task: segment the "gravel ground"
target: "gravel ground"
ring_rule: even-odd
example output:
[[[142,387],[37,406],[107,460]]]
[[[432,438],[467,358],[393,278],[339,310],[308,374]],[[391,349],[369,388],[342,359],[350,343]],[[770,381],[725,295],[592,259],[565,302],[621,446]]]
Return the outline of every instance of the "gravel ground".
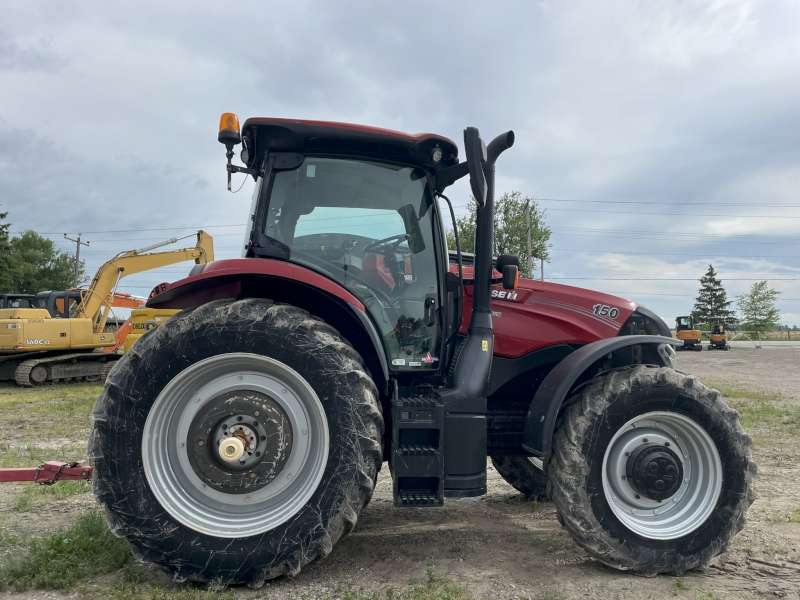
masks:
[[[687,573],[677,585],[674,577],[645,578],[615,571],[598,564],[573,542],[556,520],[554,506],[548,502],[533,504],[521,497],[489,466],[487,496],[475,499],[447,500],[443,509],[396,509],[392,505],[389,469],[384,465],[373,500],[363,512],[355,531],[340,543],[328,558],[306,568],[297,578],[273,581],[259,590],[233,589],[236,598],[320,598],[343,584],[380,592],[388,586],[406,588],[411,580],[424,580],[428,569],[466,589],[472,598],[520,599],[525,598],[603,599],[640,598],[732,598],[800,598],[800,523],[790,521],[800,507],[800,444],[793,430],[777,423],[759,424],[753,451],[759,470],[755,485],[758,498],[750,510],[748,523],[727,553],[717,558],[706,571]],[[779,351],[735,350],[728,352],[679,353],[678,369],[695,374],[714,387],[737,390],[731,403],[769,403],[800,411],[800,349],[788,348]],[[13,510],[13,501],[21,486],[0,486],[0,527],[4,533],[20,531],[44,532],[69,521],[92,506],[91,495],[83,494],[26,512]],[[60,594],[44,592],[20,594],[0,592],[0,599],[37,598],[60,598]],[[143,568],[151,584],[167,589],[180,589],[158,573]],[[102,592],[108,581],[88,582],[88,589]]]

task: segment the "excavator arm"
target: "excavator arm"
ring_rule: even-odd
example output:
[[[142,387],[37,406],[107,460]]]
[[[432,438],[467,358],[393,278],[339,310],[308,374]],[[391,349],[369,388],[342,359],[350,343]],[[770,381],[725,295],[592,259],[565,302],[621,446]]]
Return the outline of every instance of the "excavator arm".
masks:
[[[94,334],[103,332],[109,311],[102,308],[110,308],[109,296],[122,278],[130,275],[189,260],[194,260],[196,264],[204,264],[214,261],[213,238],[202,230],[197,232],[197,243],[195,247],[163,252],[150,252],[150,251],[178,240],[175,238],[140,249],[126,252],[107,262],[98,270],[75,313],[74,318],[88,318],[92,320]]]

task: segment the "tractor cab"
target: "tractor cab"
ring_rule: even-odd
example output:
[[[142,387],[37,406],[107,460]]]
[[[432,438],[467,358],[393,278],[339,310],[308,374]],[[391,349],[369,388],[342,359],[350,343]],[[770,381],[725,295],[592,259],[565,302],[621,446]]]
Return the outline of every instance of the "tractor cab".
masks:
[[[435,241],[434,200],[426,183],[426,172],[420,168],[370,160],[308,155],[295,169],[274,171],[267,193],[261,199],[253,239],[263,236],[287,246],[290,261],[319,272],[336,281],[361,300],[378,328],[387,348],[389,364],[393,370],[415,369],[429,370],[437,367],[441,338],[438,307],[440,295],[438,271],[445,259],[445,250],[440,239]],[[248,252],[255,256],[258,248],[252,245]]]
[[[366,127],[291,121],[276,119],[249,119],[242,129],[245,162],[250,165],[267,163],[254,194],[251,223],[244,252],[245,257],[280,259],[300,265],[337,282],[361,301],[379,332],[390,372],[438,372],[445,359],[447,341],[459,326],[452,284],[448,303],[447,276],[449,265],[444,229],[435,198],[434,183],[436,173],[457,162],[457,147],[448,138],[427,134],[413,136]]]

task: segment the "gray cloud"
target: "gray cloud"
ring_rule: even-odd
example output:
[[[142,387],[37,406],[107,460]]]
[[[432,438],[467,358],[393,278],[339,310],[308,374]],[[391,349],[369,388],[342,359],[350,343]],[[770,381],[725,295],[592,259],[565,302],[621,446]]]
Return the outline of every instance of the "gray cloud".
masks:
[[[555,277],[636,277],[630,281],[576,281],[581,285],[623,293],[652,307],[669,319],[690,309],[697,282],[661,284],[642,281],[646,275],[699,278],[710,260],[730,282],[730,293],[742,293],[749,284],[736,278],[784,276],[800,268],[796,231],[800,210],[771,208],[764,204],[799,204],[800,134],[800,7],[790,1],[645,3],[635,1],[494,3],[435,4],[416,2],[391,5],[347,0],[341,2],[239,3],[236,10],[206,2],[139,3],[127,6],[95,2],[64,2],[42,9],[21,3],[5,8],[4,27],[17,37],[0,36],[0,191],[16,227],[33,227],[42,231],[91,231],[237,223],[244,220],[251,182],[236,196],[226,193],[223,151],[214,140],[218,114],[232,109],[242,117],[267,115],[362,122],[407,131],[433,130],[459,141],[464,125],[478,125],[486,137],[513,127],[519,143],[499,164],[499,187],[545,198],[655,202],[651,205],[545,203],[555,230],[553,262],[545,271]],[[116,241],[93,243],[90,266],[145,237],[170,237],[155,232],[114,234]],[[220,228],[217,246],[228,256],[239,252],[238,230]],[[798,283],[775,282],[786,298],[800,298]],[[458,205],[466,205],[468,189],[461,185],[451,195]],[[800,324],[800,301],[781,305]],[[135,283],[146,287],[158,281],[143,275]],[[745,215],[780,215],[774,219],[749,218]],[[750,260],[757,254],[784,258]],[[675,202],[699,202],[704,206],[681,206]]]

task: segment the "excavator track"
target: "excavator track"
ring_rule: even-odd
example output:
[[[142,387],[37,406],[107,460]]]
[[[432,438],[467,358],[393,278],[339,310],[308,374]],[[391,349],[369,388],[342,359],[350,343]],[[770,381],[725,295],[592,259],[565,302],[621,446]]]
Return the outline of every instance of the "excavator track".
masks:
[[[37,358],[25,360],[18,364],[14,374],[14,378],[17,384],[23,387],[33,387],[39,385],[61,381],[100,381],[107,372],[106,367],[108,362],[112,362],[118,359],[116,356],[94,352],[84,352]]]

